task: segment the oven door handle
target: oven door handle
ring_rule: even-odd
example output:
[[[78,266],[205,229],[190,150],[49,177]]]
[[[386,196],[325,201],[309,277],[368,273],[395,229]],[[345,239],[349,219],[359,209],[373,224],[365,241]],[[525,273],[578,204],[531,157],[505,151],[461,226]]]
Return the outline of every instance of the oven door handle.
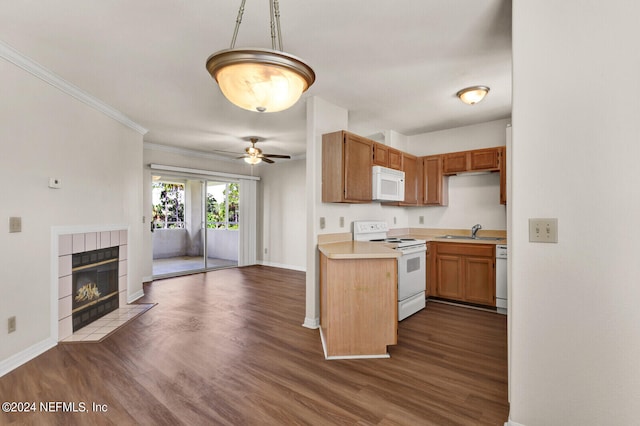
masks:
[[[403,255],[416,254],[414,253],[426,252],[426,246],[419,246],[421,247],[410,248],[412,247],[402,248],[397,248],[397,250],[401,252]]]

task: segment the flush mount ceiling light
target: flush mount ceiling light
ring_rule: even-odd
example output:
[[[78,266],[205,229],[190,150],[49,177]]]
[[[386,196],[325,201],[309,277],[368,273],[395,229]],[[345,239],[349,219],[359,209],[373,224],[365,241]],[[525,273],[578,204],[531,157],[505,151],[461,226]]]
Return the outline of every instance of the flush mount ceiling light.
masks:
[[[467,104],[472,105],[477,103],[484,99],[490,88],[486,86],[473,86],[462,89],[456,93],[457,97],[463,102]]]
[[[299,58],[283,52],[280,24],[279,0],[270,0],[270,21],[272,49],[247,48],[243,49],[236,49],[235,44],[246,0],[242,0],[238,14],[230,48],[216,52],[207,59],[206,66],[212,77],[217,81],[222,92],[229,101],[243,109],[261,112],[276,112],[284,110],[295,104],[301,96],[315,81],[315,72]]]

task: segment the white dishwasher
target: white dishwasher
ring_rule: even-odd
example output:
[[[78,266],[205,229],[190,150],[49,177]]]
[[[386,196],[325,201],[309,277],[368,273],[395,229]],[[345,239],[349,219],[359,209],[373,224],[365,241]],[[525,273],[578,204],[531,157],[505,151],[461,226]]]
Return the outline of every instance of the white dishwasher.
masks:
[[[507,314],[507,301],[508,297],[507,280],[507,245],[496,245],[496,302],[497,312],[503,314]]]

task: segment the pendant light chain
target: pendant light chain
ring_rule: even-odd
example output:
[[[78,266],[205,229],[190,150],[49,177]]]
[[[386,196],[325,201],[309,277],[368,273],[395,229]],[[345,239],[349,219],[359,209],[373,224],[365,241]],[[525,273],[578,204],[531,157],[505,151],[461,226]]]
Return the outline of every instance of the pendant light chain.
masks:
[[[244,12],[246,0],[242,0],[238,13],[234,32],[232,38],[230,49],[234,49],[240,25],[242,21],[243,14]]]
[[[277,0],[270,0],[270,27],[272,43],[272,49],[275,50],[283,51],[282,37],[281,32],[280,20],[279,1]],[[237,14],[236,23],[230,46],[230,49],[234,49],[236,42],[239,29],[244,13],[246,0],[242,0],[242,1]]]
[[[277,39],[278,45],[278,50],[283,51],[282,39],[280,21],[279,0],[270,0],[271,6],[271,17],[272,47],[275,51],[276,47],[274,38]],[[277,36],[274,32],[274,16],[275,18],[275,25],[277,32]]]

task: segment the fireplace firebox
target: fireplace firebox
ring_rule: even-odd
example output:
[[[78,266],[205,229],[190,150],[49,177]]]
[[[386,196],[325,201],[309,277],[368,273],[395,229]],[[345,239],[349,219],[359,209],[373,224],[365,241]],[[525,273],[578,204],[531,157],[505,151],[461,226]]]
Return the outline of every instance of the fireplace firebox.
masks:
[[[72,254],[72,281],[73,285],[72,302],[72,323],[74,332],[112,311],[116,310],[119,306],[118,287],[119,246],[80,253]]]

